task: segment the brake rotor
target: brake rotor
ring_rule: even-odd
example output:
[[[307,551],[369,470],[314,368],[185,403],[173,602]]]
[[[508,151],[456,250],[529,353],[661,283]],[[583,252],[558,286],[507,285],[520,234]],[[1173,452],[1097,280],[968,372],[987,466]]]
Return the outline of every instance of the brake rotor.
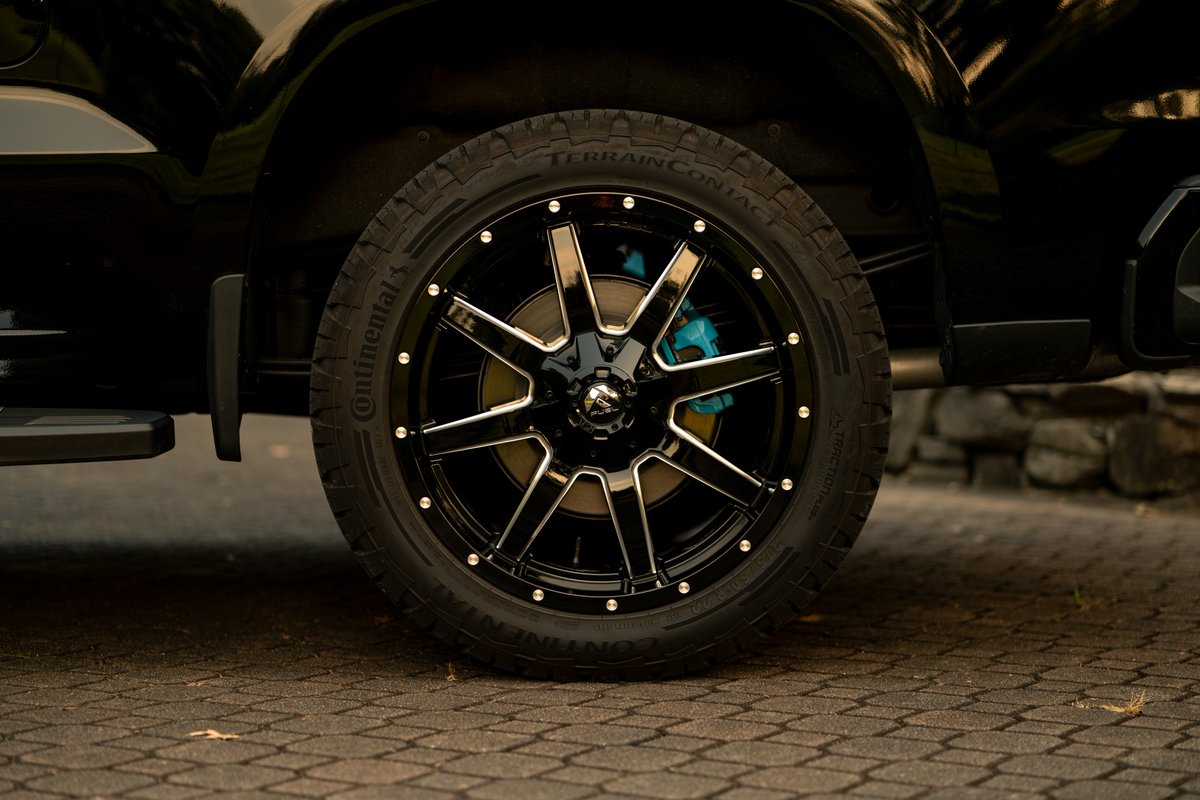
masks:
[[[646,293],[646,288],[634,280],[613,276],[595,276],[590,280],[603,324],[615,327],[623,326]],[[506,322],[545,341],[551,341],[563,335],[563,324],[557,291],[549,288],[531,298],[514,312]],[[482,407],[488,408],[523,397],[528,389],[526,379],[499,360],[488,357],[482,371],[480,387]],[[528,486],[546,453],[536,442],[525,440],[494,447],[493,451],[507,474],[521,490]],[[640,468],[639,473],[645,505],[649,508],[667,497],[688,479],[684,473],[659,460],[650,460]],[[610,517],[610,510],[601,484],[585,475],[575,482],[558,509],[586,516]],[[685,404],[677,414],[677,422],[710,446],[716,433],[716,415],[696,413]]]

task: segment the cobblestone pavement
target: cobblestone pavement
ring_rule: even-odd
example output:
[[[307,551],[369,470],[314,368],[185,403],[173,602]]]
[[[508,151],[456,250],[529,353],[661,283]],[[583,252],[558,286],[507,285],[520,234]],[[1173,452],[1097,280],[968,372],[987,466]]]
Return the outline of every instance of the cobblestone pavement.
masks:
[[[14,468],[3,473],[0,506],[0,797],[120,797],[171,800],[198,797],[619,798],[947,797],[1161,798],[1200,795],[1200,514],[1044,496],[984,496],[886,483],[859,543],[828,590],[805,616],[755,652],[697,677],[649,683],[546,683],[482,671],[404,624],[351,559],[324,503],[309,450],[305,421],[247,417],[243,465],[216,463],[203,418],[184,417],[178,449],[154,461]]]

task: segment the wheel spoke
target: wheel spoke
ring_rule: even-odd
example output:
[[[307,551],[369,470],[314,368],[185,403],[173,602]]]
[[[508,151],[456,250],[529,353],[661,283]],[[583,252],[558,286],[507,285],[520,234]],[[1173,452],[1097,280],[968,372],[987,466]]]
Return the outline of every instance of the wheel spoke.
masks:
[[[762,348],[671,365],[664,364],[656,352],[659,365],[669,376],[676,404],[692,399],[724,391],[751,382],[773,377],[780,372],[773,345]]]
[[[541,462],[521,500],[496,546],[518,560],[523,560],[536,538],[560,504],[579,473],[567,477],[551,468],[551,451],[547,448],[546,456]]]
[[[550,254],[559,296],[566,337],[577,336],[582,333],[594,330],[599,326],[600,317],[591,282],[586,270],[575,227],[572,223],[549,229]]]
[[[432,425],[421,430],[427,452],[433,457],[466,450],[491,447],[508,442],[531,438],[543,439],[539,434],[530,432],[529,420],[523,410],[531,405],[532,397],[526,397],[453,422]]]
[[[609,473],[603,477],[604,489],[629,577],[633,581],[657,573],[653,546],[646,517],[644,500],[636,466],[625,473],[619,473],[619,478]]]
[[[762,485],[760,480],[742,470],[688,432],[672,422],[669,427],[676,434],[675,439],[666,445],[658,457],[697,480],[744,506],[750,506]]]
[[[454,297],[444,317],[445,321],[491,354],[528,378],[534,369],[553,348],[529,334],[500,320],[459,297]]]
[[[631,315],[623,333],[627,332],[632,338],[645,344],[648,349],[655,348],[676,315],[691,285],[703,263],[703,253],[684,243],[678,249],[667,267]]]

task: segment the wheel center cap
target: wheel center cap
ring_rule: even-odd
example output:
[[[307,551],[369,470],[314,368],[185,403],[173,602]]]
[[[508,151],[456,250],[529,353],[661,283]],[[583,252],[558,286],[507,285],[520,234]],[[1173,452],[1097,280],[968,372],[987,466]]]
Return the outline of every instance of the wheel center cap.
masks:
[[[624,410],[625,401],[620,391],[604,382],[598,382],[589,387],[582,400],[582,416],[589,422],[595,425],[603,425],[607,424],[619,416]]]

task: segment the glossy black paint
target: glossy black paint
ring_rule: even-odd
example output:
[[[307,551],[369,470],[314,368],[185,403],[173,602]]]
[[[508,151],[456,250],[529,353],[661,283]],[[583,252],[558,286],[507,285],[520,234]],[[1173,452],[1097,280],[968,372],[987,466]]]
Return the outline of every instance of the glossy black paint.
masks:
[[[581,25],[568,25],[552,4],[529,4],[518,32],[498,37],[477,5],[450,0],[398,3],[383,0],[96,2],[9,0],[0,3],[0,116],[50,128],[49,97],[70,100],[69,112],[117,136],[126,130],[148,144],[149,152],[89,151],[85,140],[39,152],[0,133],[0,402],[50,406],[67,404],[205,410],[209,288],[222,274],[248,274],[243,384],[246,408],[303,411],[310,328],[345,249],[388,194],[439,153],[495,125],[557,108],[621,105],[666,113],[712,127],[761,152],[812,191],[851,240],[881,301],[893,348],[939,346],[951,382],[1034,380],[1119,371],[1121,275],[1142,228],[1179,179],[1199,172],[1200,73],[1189,39],[1188,6],[1120,0],[1036,6],[1012,0],[964,4],[947,0],[798,0],[745,4],[720,26],[688,4],[606,4]],[[1029,332],[1068,330],[1028,357],[989,358],[990,349],[1027,341]],[[1017,336],[1006,341],[1007,323],[1053,322]],[[979,346],[981,331],[1000,332]]]
[[[0,68],[15,66],[30,58],[44,44],[48,30],[48,11],[44,0],[4,0],[0,5],[0,62]]]
[[[960,68],[971,92],[1000,183],[1007,256],[991,270],[967,270],[949,262],[948,278],[956,322],[986,322],[1013,318],[1015,309],[1030,319],[1063,319],[1073,315],[1098,321],[1103,336],[1114,337],[1124,259],[1135,255],[1138,233],[1181,178],[1200,173],[1200,62],[1195,55],[1191,8],[1184,5],[1121,0],[1103,3],[1080,1],[1043,5],[1004,0],[972,5],[974,13],[964,16],[950,0],[922,0],[917,7]],[[1020,298],[1024,306],[996,302],[997,297]]]

